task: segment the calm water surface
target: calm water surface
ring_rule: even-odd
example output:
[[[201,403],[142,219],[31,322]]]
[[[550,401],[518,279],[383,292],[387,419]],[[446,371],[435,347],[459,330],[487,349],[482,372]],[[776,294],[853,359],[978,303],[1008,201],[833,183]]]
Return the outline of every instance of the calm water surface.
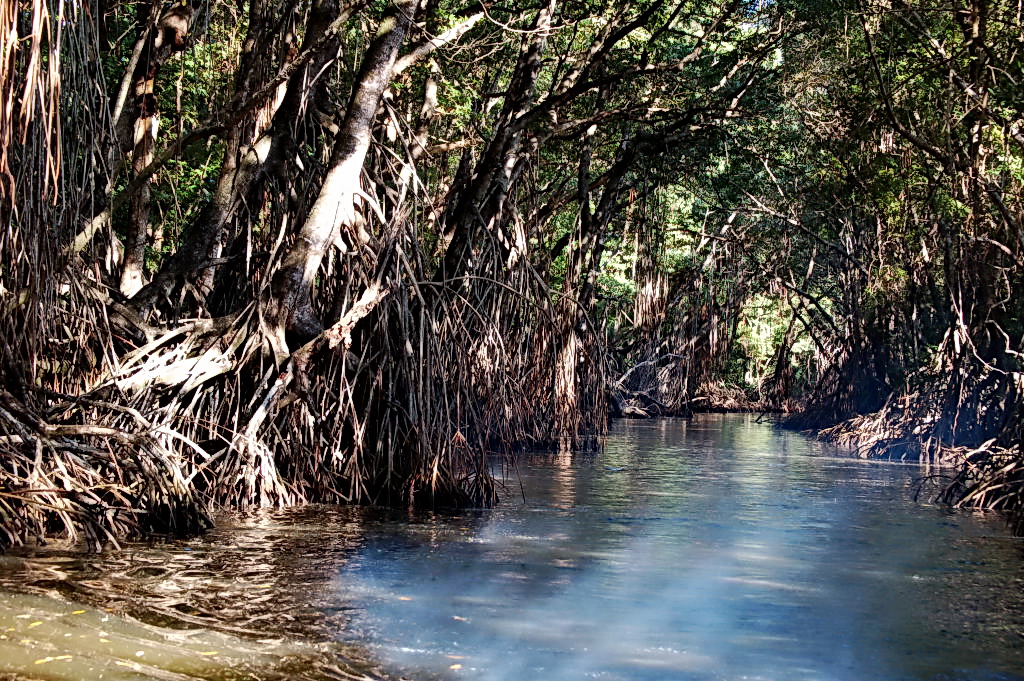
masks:
[[[0,677],[54,679],[347,679],[374,676],[501,681],[606,679],[610,681],[731,680],[823,681],[1024,679],[1024,542],[1010,538],[1000,521],[912,501],[916,467],[858,461],[747,416],[707,416],[691,422],[668,420],[619,424],[602,454],[523,457],[500,508],[451,516],[410,516],[373,510],[319,508],[261,514],[222,522],[217,531],[197,541],[128,548],[120,553],[88,557],[44,549],[0,559]]]

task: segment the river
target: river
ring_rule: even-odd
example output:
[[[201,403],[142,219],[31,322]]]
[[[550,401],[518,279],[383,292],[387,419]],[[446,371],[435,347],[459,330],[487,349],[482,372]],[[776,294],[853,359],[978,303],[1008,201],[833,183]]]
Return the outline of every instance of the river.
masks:
[[[0,678],[43,679],[306,680],[374,678],[579,681],[760,680],[769,681],[1024,680],[1024,542],[1010,537],[1001,519],[913,501],[918,466],[861,460],[745,415],[706,415],[693,420],[618,422],[602,453],[521,456],[499,508],[451,515],[415,514],[372,509],[318,507],[224,517],[212,533],[196,540],[129,546],[119,552],[88,556],[44,546],[0,557]]]

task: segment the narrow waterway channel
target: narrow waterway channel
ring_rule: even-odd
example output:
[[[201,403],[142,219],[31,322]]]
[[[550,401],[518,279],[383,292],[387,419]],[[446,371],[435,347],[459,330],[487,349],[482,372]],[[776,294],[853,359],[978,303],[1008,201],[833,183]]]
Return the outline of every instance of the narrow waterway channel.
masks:
[[[332,679],[384,674],[397,678],[508,681],[607,679],[616,681],[723,680],[831,681],[1024,679],[1024,543],[1009,536],[1000,519],[954,512],[911,499],[918,467],[862,461],[744,415],[618,424],[601,455],[534,455],[521,459],[500,508],[451,516],[406,514],[363,509],[304,509],[226,520],[208,537],[87,557],[45,548],[0,558],[0,677],[54,679]]]

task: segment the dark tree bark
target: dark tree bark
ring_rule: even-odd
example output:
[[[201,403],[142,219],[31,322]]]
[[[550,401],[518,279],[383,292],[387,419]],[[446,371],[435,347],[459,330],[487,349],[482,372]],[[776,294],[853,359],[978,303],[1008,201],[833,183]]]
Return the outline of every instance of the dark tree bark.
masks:
[[[177,3],[162,14],[154,26],[140,25],[148,37],[132,76],[134,105],[115,122],[115,130],[123,130],[121,139],[130,130],[132,164],[133,174],[138,175],[153,161],[159,127],[160,115],[155,84],[161,68],[172,55],[186,50],[194,9],[190,2]],[[129,297],[139,291],[144,283],[145,256],[148,243],[150,204],[150,180],[146,181],[132,198],[119,289]],[[139,9],[140,17],[149,17],[152,3],[143,3]]]

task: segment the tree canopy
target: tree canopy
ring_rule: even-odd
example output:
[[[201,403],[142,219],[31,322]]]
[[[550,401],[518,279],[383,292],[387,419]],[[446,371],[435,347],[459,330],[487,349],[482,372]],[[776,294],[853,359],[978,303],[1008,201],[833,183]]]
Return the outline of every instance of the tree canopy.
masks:
[[[595,447],[613,414],[686,414],[699,407],[752,406],[790,411],[791,423],[878,452],[960,465],[943,489],[947,501],[1022,511],[1022,289],[1024,142],[1022,22],[1017,5],[992,0],[783,2],[661,0],[579,1],[349,0],[202,2],[0,2],[0,254],[0,545],[61,532],[99,544],[139,532],[193,533],[208,525],[211,508],[320,502],[487,506],[499,492],[491,456],[530,447]]]

